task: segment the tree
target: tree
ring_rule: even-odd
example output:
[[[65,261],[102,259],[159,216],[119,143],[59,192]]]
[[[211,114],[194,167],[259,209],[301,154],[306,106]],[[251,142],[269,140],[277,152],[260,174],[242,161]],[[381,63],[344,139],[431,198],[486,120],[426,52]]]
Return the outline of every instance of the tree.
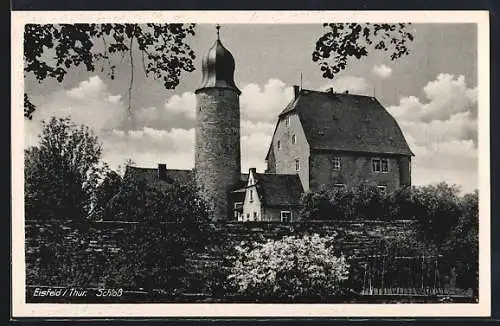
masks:
[[[104,179],[97,187],[94,193],[94,200],[93,215],[92,213],[94,219],[100,219],[104,217],[107,213],[108,204],[113,196],[115,196],[119,191],[122,183],[122,179],[120,175],[114,171],[109,170],[105,174]]]
[[[364,24],[354,23],[326,23],[322,25],[325,29],[324,34],[317,40],[315,49],[312,54],[312,60],[320,65],[320,69],[323,73],[324,78],[333,79],[335,75],[346,68],[348,63],[348,59],[352,57],[359,59],[368,55],[369,51],[378,50],[386,52],[390,50],[390,56],[391,60],[395,60],[404,55],[408,55],[410,51],[407,46],[407,43],[413,41],[414,36],[405,29],[410,23],[388,24],[374,24],[368,23]]]
[[[91,196],[97,185],[103,168],[100,164],[100,160],[102,148],[97,138],[86,126],[73,124],[68,118],[53,118],[48,122],[43,122],[43,128],[39,137],[40,141],[38,146],[32,147],[25,151],[25,197],[26,213],[28,218],[55,219],[81,219],[87,215],[91,205]]]
[[[119,55],[123,57],[127,54],[131,69],[130,77],[128,109],[131,115],[131,97],[134,78],[134,48],[137,47],[141,56],[142,67],[146,75],[162,80],[166,89],[174,89],[179,83],[179,77],[182,71],[190,72],[195,70],[193,63],[195,56],[194,52],[186,42],[187,37],[194,34],[194,24],[53,24],[26,24],[24,34],[24,73],[32,73],[39,82],[49,78],[62,82],[70,68],[82,65],[90,72],[95,71],[99,62],[108,62],[101,66],[101,73],[106,70],[111,79],[114,79],[116,66],[111,63],[112,56]],[[24,116],[31,120],[35,107],[31,102],[27,93],[24,94]]]

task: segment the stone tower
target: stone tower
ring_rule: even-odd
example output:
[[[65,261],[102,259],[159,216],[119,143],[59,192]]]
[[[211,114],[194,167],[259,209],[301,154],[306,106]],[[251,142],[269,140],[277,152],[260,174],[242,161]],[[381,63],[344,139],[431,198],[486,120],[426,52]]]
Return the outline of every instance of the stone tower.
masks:
[[[235,86],[234,79],[235,61],[231,53],[222,45],[219,35],[220,26],[217,26],[217,39],[204,58],[202,64],[202,71],[203,77],[201,87],[195,91],[197,101],[196,112],[195,161],[195,173],[196,183],[201,193],[213,210],[213,220],[222,220],[230,218],[232,210],[229,206],[229,191],[237,185],[241,178],[240,155],[240,117],[239,96],[242,92]]]

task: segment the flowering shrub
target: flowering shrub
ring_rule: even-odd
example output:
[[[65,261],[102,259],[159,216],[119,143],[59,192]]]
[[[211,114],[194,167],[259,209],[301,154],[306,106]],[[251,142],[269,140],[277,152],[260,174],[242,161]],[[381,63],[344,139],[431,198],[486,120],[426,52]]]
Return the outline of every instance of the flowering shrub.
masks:
[[[343,291],[342,284],[348,277],[348,265],[343,254],[339,257],[334,255],[332,246],[333,237],[323,237],[316,234],[311,236],[306,235],[301,238],[293,236],[286,236],[279,240],[269,240],[265,243],[255,243],[251,246],[236,246],[237,254],[229,275],[228,279],[240,294],[250,296],[292,299],[297,298],[324,298],[339,294]]]

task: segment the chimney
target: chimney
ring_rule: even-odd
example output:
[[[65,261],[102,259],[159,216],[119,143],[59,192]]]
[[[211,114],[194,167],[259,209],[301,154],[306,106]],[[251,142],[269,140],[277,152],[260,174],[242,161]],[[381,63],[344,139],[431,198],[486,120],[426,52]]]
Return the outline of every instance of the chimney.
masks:
[[[166,164],[158,164],[158,179],[164,181],[166,181],[166,171],[167,169]]]
[[[299,96],[300,91],[300,87],[298,85],[294,85],[293,87],[294,91],[294,99],[297,99]]]

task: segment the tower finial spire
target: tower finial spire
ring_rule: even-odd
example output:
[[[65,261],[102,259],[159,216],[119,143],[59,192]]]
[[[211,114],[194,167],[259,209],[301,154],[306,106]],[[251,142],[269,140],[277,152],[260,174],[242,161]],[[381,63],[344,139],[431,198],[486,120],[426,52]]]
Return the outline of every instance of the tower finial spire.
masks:
[[[216,25],[217,35],[217,40],[220,40],[220,30],[221,26],[218,24]]]

